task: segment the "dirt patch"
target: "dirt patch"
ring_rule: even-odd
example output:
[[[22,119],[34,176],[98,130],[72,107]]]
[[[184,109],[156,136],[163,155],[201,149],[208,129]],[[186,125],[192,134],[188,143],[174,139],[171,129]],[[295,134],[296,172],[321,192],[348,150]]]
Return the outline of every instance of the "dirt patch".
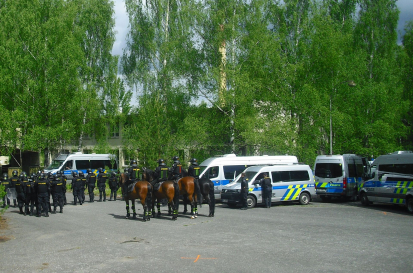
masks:
[[[6,218],[2,217],[0,217],[0,230],[7,230],[8,228],[8,223]]]

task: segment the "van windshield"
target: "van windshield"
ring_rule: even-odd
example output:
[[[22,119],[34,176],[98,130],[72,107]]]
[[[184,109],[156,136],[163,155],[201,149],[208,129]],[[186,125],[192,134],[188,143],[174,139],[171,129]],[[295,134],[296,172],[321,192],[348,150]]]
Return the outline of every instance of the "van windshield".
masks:
[[[334,178],[341,177],[342,175],[342,164],[340,163],[317,163],[315,167],[315,176],[323,178]]]
[[[64,161],[62,160],[53,160],[51,164],[46,168],[44,169],[48,170],[57,169],[62,165]]]
[[[250,182],[254,177],[257,173],[258,172],[248,171],[246,172],[245,173],[245,177],[247,180],[247,182]],[[237,181],[237,183],[241,183],[241,179],[238,178]]]

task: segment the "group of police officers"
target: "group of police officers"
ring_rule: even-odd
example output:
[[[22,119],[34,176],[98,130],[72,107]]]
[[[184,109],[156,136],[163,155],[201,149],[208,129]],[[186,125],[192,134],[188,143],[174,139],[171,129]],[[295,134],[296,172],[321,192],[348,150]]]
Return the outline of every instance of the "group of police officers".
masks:
[[[13,192],[9,190],[15,189],[16,199],[12,197],[14,207],[18,206],[22,215],[33,215],[49,217],[49,212],[56,213],[57,207],[61,208],[59,213],[63,213],[63,206],[67,203],[66,198],[66,184],[67,178],[60,170],[56,174],[40,172],[28,176],[24,171],[19,175],[15,169],[9,179],[7,172],[3,174],[2,185],[4,185],[6,192]],[[85,201],[85,190],[87,186],[89,197],[89,202],[95,202],[94,190],[97,184],[99,191],[99,202],[106,201],[106,182],[107,180],[111,191],[109,201],[117,199],[117,191],[119,187],[119,178],[116,172],[112,172],[109,177],[102,168],[99,168],[97,176],[91,169],[87,170],[87,177],[82,171],[76,172],[72,172],[73,177],[71,186],[73,191],[74,199],[74,205],[80,204],[81,206]],[[156,187],[161,183],[169,179],[176,181],[183,177],[184,171],[177,155],[172,158],[174,163],[169,169],[162,158],[158,160],[158,166],[154,172],[154,180],[150,183]],[[125,170],[129,177],[125,187],[135,181],[143,179],[141,169],[137,167],[137,160],[131,160],[131,168]],[[198,180],[200,173],[200,169],[196,158],[190,160],[191,164],[188,169],[188,175],[193,177]],[[3,196],[3,207],[10,204],[10,195]],[[53,203],[50,202],[50,196],[52,196]],[[124,189],[125,194],[128,189]],[[52,212],[52,205],[53,204],[54,209]]]

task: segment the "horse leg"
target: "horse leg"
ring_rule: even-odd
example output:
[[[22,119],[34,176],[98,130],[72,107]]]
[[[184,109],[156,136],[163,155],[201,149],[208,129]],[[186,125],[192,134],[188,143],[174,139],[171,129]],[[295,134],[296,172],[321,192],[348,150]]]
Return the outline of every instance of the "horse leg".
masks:
[[[186,214],[187,212],[187,207],[188,199],[186,193],[183,197],[183,203],[184,207],[183,214]]]
[[[168,207],[169,205],[172,209],[173,208],[172,220],[177,220],[178,212],[179,211],[177,211],[175,206],[176,206],[173,200],[172,199],[169,203],[168,201]]]
[[[157,217],[161,217],[160,207],[161,205],[160,200],[157,199],[157,209],[158,213],[157,211]]]
[[[136,219],[137,213],[136,215],[135,205],[136,201],[135,203],[135,199],[132,199],[132,205],[133,215],[133,219]]]
[[[170,203],[168,201],[168,216],[171,216],[173,213],[172,207]]]
[[[127,214],[126,216],[127,220],[130,216],[129,205],[129,200],[125,199],[126,207]]]
[[[195,217],[195,213],[194,200],[193,196],[188,195],[189,199],[188,197],[190,203],[191,209],[191,219],[194,219]]]

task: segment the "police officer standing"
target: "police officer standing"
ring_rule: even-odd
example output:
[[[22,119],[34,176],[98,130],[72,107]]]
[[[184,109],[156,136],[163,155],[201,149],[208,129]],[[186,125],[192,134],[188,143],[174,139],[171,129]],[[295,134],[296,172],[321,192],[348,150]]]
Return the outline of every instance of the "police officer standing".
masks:
[[[18,173],[15,169],[12,173],[12,176],[10,180],[9,189],[12,191],[16,191],[15,186],[15,185],[19,179],[18,174]],[[13,202],[15,208],[16,206],[16,199],[13,199]]]
[[[242,173],[241,176],[241,189],[240,193],[241,203],[242,205],[241,210],[246,210],[247,208],[247,201],[248,187],[249,189],[247,180],[245,177],[245,173]]]
[[[31,192],[33,189],[34,191],[33,186],[29,181],[29,179],[24,171],[20,174],[20,179],[24,188],[25,196],[24,204],[25,204],[24,210],[24,214],[26,215],[30,213],[29,207],[31,199]]]
[[[174,156],[172,159],[174,163],[170,169],[170,171],[171,179],[175,181],[176,183],[181,177],[182,179],[183,173],[182,164],[180,163],[179,158],[178,156]]]
[[[20,178],[19,176],[18,179],[14,182],[17,195],[17,199],[20,212],[20,214],[24,214],[26,217],[26,212],[24,211],[23,210],[25,203],[25,188],[23,183]],[[18,173],[16,172],[18,171],[13,171],[13,175],[14,173],[14,172]]]
[[[110,196],[109,202],[110,201],[112,201],[112,194],[114,199],[113,201],[116,201],[116,197],[117,193],[116,193],[118,189],[118,183],[117,179],[116,174],[115,172],[112,172],[110,177],[109,180],[109,186],[111,191]]]
[[[37,192],[39,208],[37,212],[37,216],[40,217],[43,212],[45,217],[49,217],[49,213],[48,215],[49,210],[47,202],[48,197],[49,199],[50,189],[50,184],[48,179],[46,179],[45,174],[41,173],[39,178],[35,183],[35,187]]]
[[[30,204],[30,216],[33,216],[34,212],[34,206],[36,206],[36,210],[39,211],[39,207],[37,198],[37,194],[35,186],[36,176],[34,173],[28,178],[28,183],[30,186],[30,192],[28,195],[26,190],[26,194],[29,196]],[[27,201],[27,196],[26,199]],[[27,202],[26,205],[27,207]]]
[[[58,171],[57,172],[58,177],[60,177],[60,179],[63,185],[63,193],[64,205],[68,204],[67,203],[66,195],[67,187],[67,178],[64,174],[64,172]]]
[[[58,175],[54,175],[51,184],[51,190],[53,201],[53,205],[54,209],[53,212],[55,215],[56,211],[58,205],[60,208],[60,213],[63,213],[64,200],[63,196],[64,192],[64,187],[63,183]]]
[[[94,202],[94,190],[96,183],[96,178],[97,178],[95,173],[89,168],[88,170],[88,174],[86,178],[86,182],[88,187],[89,200],[90,198],[89,202]]]
[[[72,187],[74,199],[74,205],[77,205],[78,198],[79,199],[79,203],[82,204],[81,195],[81,185],[82,181],[81,180],[78,176],[77,172],[73,171],[72,174],[73,177],[72,182]]]
[[[85,189],[87,180],[83,172],[84,171],[79,171],[80,187],[80,195],[79,200],[81,200],[80,205],[82,205],[84,203],[85,199]]]
[[[102,202],[102,198],[103,196],[103,201],[106,201],[106,191],[105,193],[106,186],[106,182],[108,178],[106,173],[104,172],[103,168],[99,168],[99,173],[97,179],[98,186],[99,190],[99,202]]]
[[[163,159],[159,159],[158,162],[158,166],[154,171],[154,180],[150,182],[154,187],[155,191],[159,185],[159,182],[162,182],[167,180],[168,178],[168,173],[169,169],[166,165],[164,160]]]
[[[267,209],[271,207],[272,188],[272,186],[270,178],[269,178],[267,173],[263,173],[263,177],[261,180],[253,182],[254,186],[255,184],[259,184],[260,185],[262,189],[262,193],[263,203]]]
[[[6,193],[7,193],[7,189],[9,189],[10,185],[10,181],[8,177],[8,174],[7,173],[3,173],[2,185],[5,187],[4,189]],[[10,205],[10,201],[7,197],[7,195],[8,194],[4,195],[3,199],[3,203],[2,207],[4,208],[6,205],[6,198],[7,200],[7,205]]]
[[[49,194],[47,199],[47,203],[49,210],[49,212],[52,212],[50,198],[51,200],[51,192],[49,189]],[[47,176],[48,182],[49,180],[49,185],[51,185],[51,183],[53,180],[53,175],[50,171]]]

